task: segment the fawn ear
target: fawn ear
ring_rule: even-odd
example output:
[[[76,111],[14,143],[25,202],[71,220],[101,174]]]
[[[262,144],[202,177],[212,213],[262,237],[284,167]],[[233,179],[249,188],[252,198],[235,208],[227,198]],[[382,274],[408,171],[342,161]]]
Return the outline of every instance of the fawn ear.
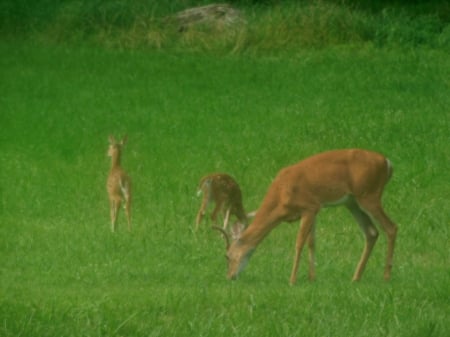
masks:
[[[114,137],[115,136],[109,135],[109,142],[112,146],[112,144],[116,144],[117,143]]]
[[[125,135],[121,141],[120,143],[121,145],[125,145],[127,143],[128,139],[128,135]]]

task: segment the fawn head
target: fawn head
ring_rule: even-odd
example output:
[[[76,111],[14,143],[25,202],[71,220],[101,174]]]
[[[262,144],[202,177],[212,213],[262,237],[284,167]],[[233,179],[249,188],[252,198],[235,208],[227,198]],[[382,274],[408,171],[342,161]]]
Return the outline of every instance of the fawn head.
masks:
[[[118,157],[123,146],[126,144],[127,140],[127,135],[124,136],[122,140],[118,141],[113,137],[115,136],[110,135],[109,138],[109,146],[107,154],[110,157]]]

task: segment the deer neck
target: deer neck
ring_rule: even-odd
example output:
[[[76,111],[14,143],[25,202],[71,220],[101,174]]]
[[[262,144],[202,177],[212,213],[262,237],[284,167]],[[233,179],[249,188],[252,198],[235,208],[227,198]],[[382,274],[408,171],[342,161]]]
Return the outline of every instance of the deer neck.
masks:
[[[264,222],[260,222],[256,217],[255,219],[249,226],[242,234],[239,240],[241,244],[248,247],[248,249],[255,249],[264,239],[270,232],[274,226]]]
[[[111,170],[113,170],[119,167],[120,167],[120,153],[118,152],[116,152],[112,154],[111,159]]]

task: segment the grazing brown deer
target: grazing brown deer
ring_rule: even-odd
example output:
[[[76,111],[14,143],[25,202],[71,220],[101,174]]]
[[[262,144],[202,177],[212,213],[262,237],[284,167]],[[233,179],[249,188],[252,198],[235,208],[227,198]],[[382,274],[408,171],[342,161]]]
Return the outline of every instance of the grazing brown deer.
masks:
[[[360,279],[372,250],[378,237],[378,231],[373,222],[378,222],[387,235],[387,251],[384,277],[387,281],[391,275],[394,249],[397,231],[397,226],[386,214],[382,207],[381,199],[384,188],[392,174],[392,167],[390,161],[380,154],[359,149],[337,150],[321,153],[308,158],[294,165],[285,168],[280,171],[271,185],[251,224],[231,244],[227,233],[220,228],[214,227],[223,233],[227,243],[228,279],[235,279],[246,265],[252,253],[265,237],[280,223],[286,221],[290,222],[301,218],[300,228],[297,236],[295,257],[289,283],[294,284],[296,280],[300,256],[306,242],[309,247],[309,279],[313,280],[315,276],[314,255],[314,231],[316,214],[324,207],[338,205],[344,205],[351,213],[361,228],[365,236],[365,246],[353,277],[353,282]]]
[[[196,229],[197,229],[203,217],[210,202],[215,202],[215,207],[212,212],[211,217],[214,224],[216,224],[218,214],[222,209],[224,216],[224,223],[223,228],[226,229],[231,215],[235,215],[237,218],[239,223],[246,225],[248,221],[242,202],[242,195],[241,190],[238,184],[230,175],[222,173],[215,173],[206,176],[201,179],[198,186],[198,195],[203,194],[202,202],[196,218]]]
[[[115,232],[118,214],[122,200],[125,200],[125,208],[128,224],[128,230],[131,231],[131,200],[132,196],[131,192],[131,179],[121,167],[121,154],[123,145],[127,142],[127,135],[121,141],[117,141],[113,136],[109,136],[109,141],[108,156],[111,157],[111,168],[107,180],[107,191],[109,196],[110,204],[111,228],[112,232]]]

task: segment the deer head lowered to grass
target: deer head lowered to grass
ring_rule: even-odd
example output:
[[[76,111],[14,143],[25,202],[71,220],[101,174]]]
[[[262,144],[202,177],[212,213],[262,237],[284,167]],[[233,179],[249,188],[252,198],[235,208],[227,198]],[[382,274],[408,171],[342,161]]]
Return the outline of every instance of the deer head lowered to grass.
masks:
[[[378,231],[374,224],[374,220],[379,223],[387,236],[387,250],[384,277],[387,281],[390,278],[397,230],[396,224],[387,216],[382,207],[381,199],[384,188],[392,174],[392,166],[389,160],[380,154],[360,149],[351,149],[347,150],[335,150],[315,155],[280,171],[271,185],[251,224],[239,235],[238,239],[231,242],[227,233],[219,227],[213,227],[223,233],[227,243],[228,279],[235,279],[246,265],[252,253],[273,228],[285,221],[289,222],[301,219],[300,228],[297,236],[293,266],[290,278],[291,285],[296,282],[300,256],[306,242],[309,248],[309,280],[315,279],[314,245],[315,219],[317,214],[323,207],[343,205],[349,210],[361,228],[365,236],[365,246],[361,257],[353,276],[353,281],[359,280],[378,237]]]
[[[121,141],[117,141],[113,136],[109,136],[109,146],[107,154],[111,159],[111,168],[107,180],[107,190],[110,202],[111,229],[113,233],[116,230],[117,218],[121,203],[123,200],[125,203],[125,209],[128,225],[128,230],[131,231],[131,200],[132,196],[131,185],[131,179],[121,167],[121,157],[122,149],[127,140],[127,135]]]

